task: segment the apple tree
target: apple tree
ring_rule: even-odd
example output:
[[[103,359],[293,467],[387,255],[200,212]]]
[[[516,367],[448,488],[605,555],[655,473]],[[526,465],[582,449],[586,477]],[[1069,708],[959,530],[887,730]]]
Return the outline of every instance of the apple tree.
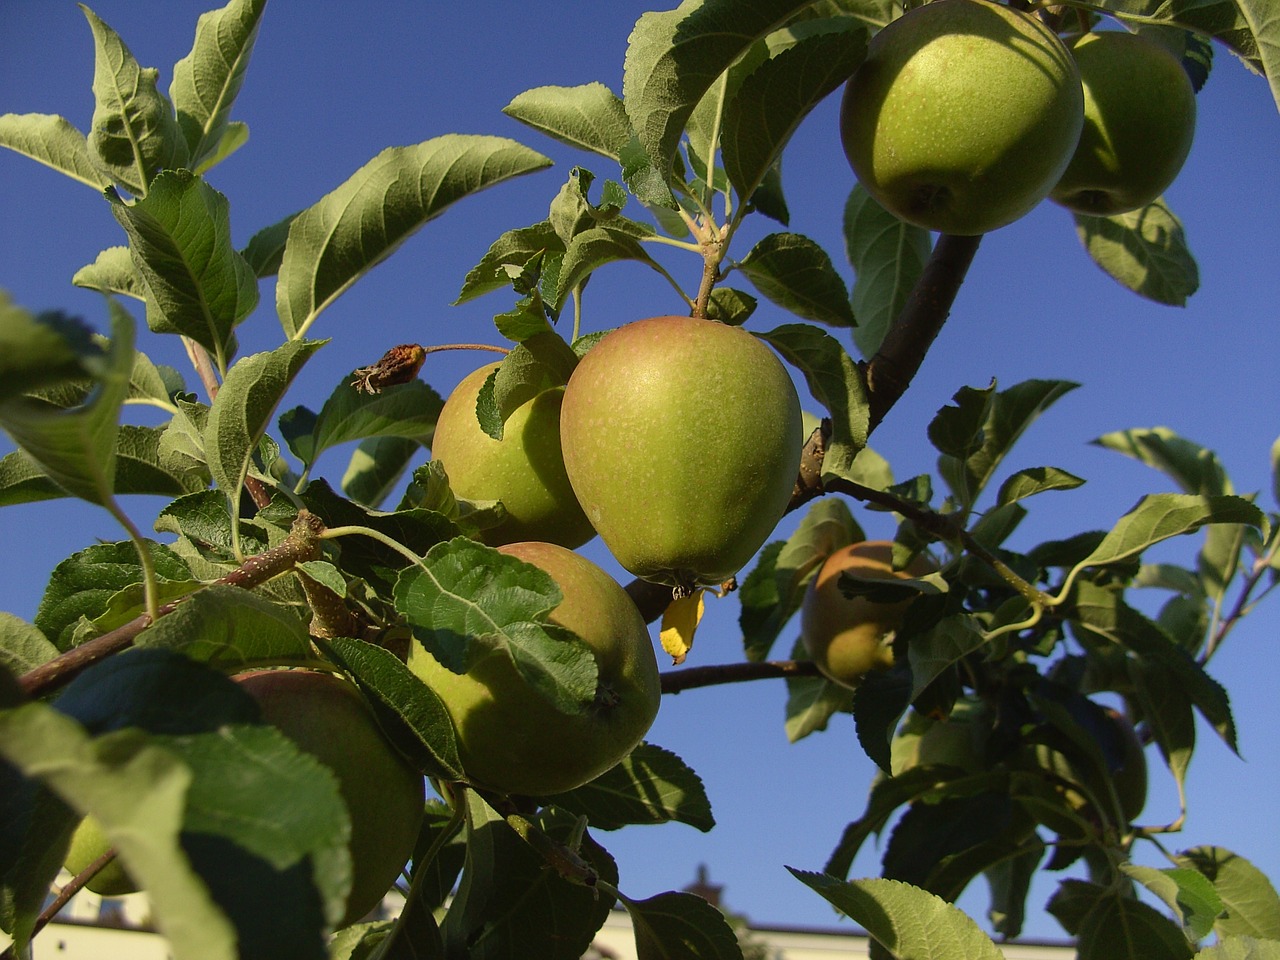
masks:
[[[1179,825],[1143,821],[1149,777],[1170,777],[1182,796],[1199,718],[1234,750],[1235,719],[1209,662],[1276,581],[1277,516],[1236,492],[1215,454],[1165,429],[1128,429],[1100,441],[1163,472],[1163,486],[1098,531],[1072,528],[1024,550],[1007,543],[1044,494],[1084,483],[1066,470],[1008,460],[1017,441],[1074,383],[955,384],[954,399],[918,430],[937,455],[936,472],[900,481],[868,442],[906,390],[951,310],[984,235],[1048,201],[1070,208],[1085,253],[1139,297],[1179,304],[1197,287],[1195,263],[1163,192],[1182,167],[1214,48],[1244,61],[1280,99],[1280,10],[1274,0],[1216,2],[938,0],[906,10],[883,0],[694,0],[640,17],[629,40],[620,84],[531,88],[505,108],[530,131],[582,150],[584,163],[556,179],[538,149],[505,137],[455,133],[383,151],[310,206],[232,246],[230,201],[206,177],[248,139],[233,113],[267,3],[235,0],[202,16],[166,92],[110,25],[84,7],[95,50],[91,129],[40,113],[0,115],[0,144],[97,190],[123,236],[71,279],[103,295],[101,324],[0,299],[0,422],[17,449],[0,460],[0,506],[78,497],[119,520],[119,542],[93,543],[56,565],[33,623],[0,613],[0,923],[19,958],[66,897],[100,877],[145,889],[176,958],[580,957],[616,903],[630,911],[641,958],[742,957],[726,918],[692,893],[631,897],[605,845],[609,831],[675,821],[710,830],[712,797],[672,748],[642,741],[662,694],[748,679],[788,690],[788,734],[814,737],[845,712],[878,772],[825,864],[794,877],[869,931],[880,957],[1000,957],[992,936],[1017,937],[1033,877],[1074,867],[1048,906],[1084,958],[1280,957],[1280,896],[1244,855],[1211,845],[1171,846]],[[356,330],[324,329],[325,309],[416,232],[475,193],[534,175],[546,183],[546,218],[500,225],[457,298],[491,300],[499,354],[452,407],[419,376],[426,355],[451,343],[383,343],[314,410],[289,399],[300,370],[331,341],[367,351]],[[814,106],[844,90],[840,132],[854,172],[843,216],[853,289],[818,242],[790,228],[781,159]],[[675,290],[679,313],[603,330],[584,294],[596,273],[624,261],[654,269]],[[645,625],[659,621],[664,654],[686,662],[705,606],[711,619],[738,609],[742,658],[658,673]],[[861,638],[857,669],[831,670],[823,639],[774,652],[800,619]],[[873,568],[846,560],[869,510],[896,520]],[[636,579],[622,587],[572,550],[596,532]],[[389,861],[407,898],[396,920],[357,922],[392,881],[376,869]],[[953,904],[975,879],[992,889],[987,931]],[[144,349],[164,336],[181,338],[191,370],[155,364]],[[137,493],[165,497],[147,536],[120,505]],[[880,877],[849,876],[860,848],[885,836]],[[1187,533],[1200,545],[1179,562],[1148,560],[1150,549]],[[316,474],[321,453],[356,445],[340,478]],[[247,327],[272,332],[273,348],[246,356],[238,340]],[[762,297],[793,318],[764,330],[752,316]],[[163,411],[158,427],[128,422],[134,403]],[[45,906],[63,864],[77,875]],[[1165,868],[1138,865],[1137,849],[1158,851]]]

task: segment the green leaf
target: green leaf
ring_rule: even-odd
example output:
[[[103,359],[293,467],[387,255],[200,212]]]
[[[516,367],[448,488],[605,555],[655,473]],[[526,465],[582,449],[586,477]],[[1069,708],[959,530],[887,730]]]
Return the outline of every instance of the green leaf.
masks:
[[[253,271],[231,244],[228,200],[199,177],[185,170],[163,172],[155,178],[146,197],[128,204],[113,197],[111,210],[130,238],[130,253],[146,294],[148,326],[155,332],[180,333],[198,342],[222,362],[228,358],[232,329],[258,305],[258,289]]]
[[[1028,380],[996,393],[990,401],[989,411],[978,432],[971,441],[966,441],[967,454],[961,455],[944,450],[939,462],[939,470],[958,499],[969,507],[975,504],[1005,458],[1022,435],[1046,410],[1065,394],[1076,388],[1078,384],[1066,381]],[[936,446],[939,442],[931,424],[930,435]]]
[[[230,370],[210,409],[202,440],[210,472],[219,489],[235,502],[251,464],[251,459],[275,409],[304,363],[327,341],[295,340],[283,344],[274,350],[241,358]]]
[[[60,652],[37,627],[8,612],[0,611],[0,666],[17,676],[55,658]]]
[[[563,254],[565,245],[556,232],[550,221],[546,220],[530,226],[505,232],[494,242],[479,263],[469,271],[454,304],[461,304],[491,291],[508,287],[512,285],[511,270],[517,267],[522,268],[540,255],[544,256],[543,262],[544,270],[549,256]]]
[[[214,146],[212,151],[199,163],[195,165],[193,172],[202,175],[226,159],[247,143],[249,138],[249,130],[247,125],[238,121],[232,121],[227,124],[220,138]]]
[[[767,657],[786,623],[800,607],[806,587],[827,557],[844,546],[866,538],[843,499],[829,497],[817,500],[810,506],[793,534],[785,542],[779,542],[744,580],[739,591],[741,606],[739,625],[742,631],[745,657],[751,661],[761,661]]]
[[[1268,877],[1249,861],[1224,847],[1200,846],[1183,851],[1174,859],[1181,865],[1195,869],[1211,881],[1225,908],[1225,913],[1215,922],[1215,930],[1220,937],[1243,936],[1280,940],[1280,897]]]
[[[1003,954],[970,917],[951,904],[928,892],[896,880],[871,879],[842,882],[831,876],[787,868],[799,879],[860,925],[897,960],[950,960],[959,956],[971,960],[1001,960]]]
[[[838,713],[851,711],[854,701],[854,691],[820,676],[787,677],[786,683],[788,696],[785,708],[785,732],[789,742],[794,743],[813,733],[825,730],[831,718]]]
[[[241,88],[267,0],[232,0],[222,8],[204,13],[198,18],[194,42],[190,53],[175,64],[169,92],[181,130],[187,143],[191,167],[206,169],[213,164],[205,162],[225,153],[230,111]]]
[[[78,552],[57,565],[52,572],[34,618],[35,625],[61,650],[70,648],[74,627],[82,617],[91,619],[101,614],[118,591],[132,584],[142,582],[143,576],[136,549],[130,541],[96,544]],[[156,573],[160,580],[184,581],[190,578],[190,572],[185,563],[167,547],[153,541],[146,541]]]
[[[385,730],[392,725],[386,721],[392,716],[409,731],[413,739],[403,735],[394,737],[395,743],[414,761],[414,766],[429,775],[451,781],[463,780],[462,766],[458,757],[455,729],[446,707],[433,690],[412,674],[402,661],[385,648],[352,638],[334,638],[319,642],[325,651],[363,691],[371,704],[378,709]]]
[[[977,629],[972,618],[966,615],[959,615],[944,618],[925,633],[911,637],[909,647],[909,658],[912,676],[911,700],[915,700],[939,676],[960,660],[981,648],[985,643],[982,633]]]
[[[1221,939],[1217,945],[1202,950],[1196,954],[1193,960],[1280,960],[1280,940],[1259,940],[1251,937],[1239,936],[1229,936]]]
[[[1271,80],[1273,95],[1280,101],[1275,79],[1280,73],[1275,67],[1277,23],[1273,16],[1268,21],[1266,5],[1249,0],[1242,4],[1219,0],[1178,0],[1168,3],[1157,0],[1113,0],[1107,10],[1122,19],[1135,17],[1138,25],[1162,24],[1181,27],[1217,38],[1245,61],[1256,72],[1264,72]]]
[[[756,310],[758,303],[755,297],[742,291],[722,286],[719,286],[712,290],[708,302],[707,317],[734,326],[741,326]]]
[[[1095,445],[1121,453],[1163,473],[1175,482],[1184,493],[1212,496],[1235,493],[1234,489],[1216,453],[1182,437],[1164,426],[1145,429],[1131,429],[1104,434],[1091,442]]]
[[[631,34],[624,64],[623,101],[641,147],[652,158],[659,171],[670,171],[683,129],[695,108],[718,78],[756,41],[809,3],[805,0],[766,0],[746,6],[725,0],[687,1],[675,10],[642,14]]]
[[[18,951],[24,950],[38,916],[45,906],[51,887],[62,868],[70,837],[79,819],[71,809],[50,791],[35,781],[25,777],[11,764],[0,762],[0,913],[0,927],[17,946]],[[18,706],[19,699],[4,706]]]
[[[95,68],[93,86],[95,107],[87,142],[92,162],[114,182],[136,196],[145,196],[152,179],[162,170],[186,167],[188,160],[187,146],[169,103],[156,87],[157,71],[153,68],[142,68],[118,34],[82,3],[81,8],[89,23],[95,43]]]
[[[299,213],[293,213],[272,225],[262,228],[253,235],[241,254],[256,276],[260,279],[275,275],[280,267],[287,241],[289,230]]]
[[[1122,517],[1092,552],[1080,563],[1081,567],[1106,565],[1139,555],[1152,545],[1175,536],[1192,533],[1207,524],[1243,524],[1265,529],[1266,521],[1260,510],[1248,500],[1235,496],[1205,496],[1182,494],[1152,494],[1144,497]]]
[[[374,509],[383,504],[403,475],[413,457],[422,449],[417,441],[402,437],[384,436],[361,441],[351,456],[341,481],[342,491],[358,504]]]
[[[86,373],[100,367],[103,350],[94,342],[92,330],[80,320],[58,313],[33,314],[12,303],[5,291],[0,290],[0,403],[43,386],[84,377]]]
[[[1142,714],[1182,796],[1189,764],[1195,747],[1196,733],[1192,701],[1176,678],[1176,672],[1159,664],[1142,659],[1130,665],[1129,673],[1134,685],[1134,694],[1141,707]]]
[[[630,916],[635,938],[638,960],[742,960],[743,954],[736,935],[721,912],[700,896],[685,892],[665,892],[641,901],[621,898]]]
[[[93,263],[81,268],[72,276],[72,283],[77,286],[107,294],[126,296],[145,302],[146,290],[135,266],[129,248],[125,246],[112,246],[100,252]]]
[[[313,465],[324,451],[344,443],[375,437],[399,437],[429,444],[443,401],[432,387],[419,380],[393,386],[373,395],[357,390],[348,379],[336,387],[317,415],[301,407],[285,412],[280,419],[280,429],[292,452],[308,466]]]
[[[853,469],[854,459],[866,445],[870,411],[862,372],[835,339],[820,329],[804,324],[786,324],[759,336],[781,353],[784,358],[803,373],[811,395],[829,411],[832,422],[832,435],[823,459],[823,477],[849,477]]]
[[[893,775],[892,743],[899,721],[909,706],[912,681],[909,669],[898,668],[887,671],[874,671],[863,677],[855,691],[854,706],[855,729],[858,742],[868,757],[885,773]],[[840,847],[833,856],[833,861],[842,856],[847,842],[842,839]],[[848,864],[839,873],[847,876]],[[846,839],[852,834],[846,830]],[[827,870],[833,872],[829,862]]]
[[[155,743],[135,728],[92,739],[77,722],[38,702],[0,713],[0,754],[53,791],[81,814],[93,814],[101,823],[134,878],[149,891],[156,925],[169,940],[176,960],[235,960],[235,932],[179,850],[178,835],[193,774],[174,752]]]
[[[858,324],[853,331],[854,342],[863,357],[870,359],[878,349],[892,323],[902,311],[931,253],[930,231],[906,223],[888,212],[873,199],[860,184],[855,184],[844,207],[843,228],[846,256],[856,275],[851,294],[851,307]]]
[[[649,743],[642,743],[615,766],[588,783],[570,792],[547,798],[547,802],[578,816],[585,816],[592,827],[605,830],[616,830],[628,825],[682,822],[706,833],[715,826],[711,806],[701,779],[689,766],[674,753]]]
[[[1075,489],[1084,484],[1085,480],[1059,468],[1053,467],[1038,467],[1021,470],[1010,476],[1001,486],[997,496],[997,506],[1004,506],[1046,491]]]
[[[1139,210],[1107,217],[1074,214],[1079,239],[1092,259],[1107,273],[1123,285],[1146,298],[1165,305],[1183,306],[1199,286],[1198,268],[1187,246],[1181,223],[1161,199]]]
[[[1157,869],[1130,863],[1120,864],[1123,873],[1141,884],[1162,900],[1186,929],[1187,936],[1194,942],[1201,940],[1211,932],[1215,921],[1223,909],[1223,905],[1211,882],[1202,874],[1192,868],[1175,868]]]
[[[621,152],[633,136],[630,123],[621,100],[603,84],[594,82],[574,87],[546,86],[528,90],[518,95],[502,110],[505,114],[567,145],[596,153],[620,161]]]
[[[1022,933],[1027,899],[1033,879],[1044,855],[1043,847],[1035,847],[1020,855],[1003,861],[985,871],[991,893],[991,905],[988,914],[993,930],[1005,939],[1015,939]]]
[[[563,597],[553,578],[537,567],[462,537],[431,548],[421,565],[404,569],[393,590],[397,609],[406,616],[415,638],[445,667],[457,673],[466,673],[474,663],[494,654],[509,656],[525,679],[562,712],[580,714],[593,702],[597,691],[597,668],[591,649],[569,631],[551,624],[546,618]]]
[[[841,30],[805,37],[756,67],[743,81],[725,108],[721,143],[725,172],[742,200],[752,198],[799,124],[813,108],[853,74],[866,54],[866,28],[852,20],[837,21]]]
[[[305,623],[297,610],[236,587],[212,584],[194,593],[170,613],[140,633],[134,641],[135,648],[156,647],[180,651],[186,656],[227,673],[238,672],[254,666],[291,664],[310,665],[316,662]]]
[[[1102,898],[1083,918],[1077,937],[1077,960],[1191,960],[1192,949],[1180,928],[1172,921],[1144,902],[1115,895],[1110,895]]]
[[[115,447],[119,412],[127,394],[134,357],[134,331],[131,316],[111,300],[112,337],[110,351],[93,392],[83,405],[69,410],[61,410],[36,400],[20,399],[0,404],[0,425],[53,482],[72,495],[99,505],[111,503],[115,478]]]
[[[549,159],[513,141],[491,136],[445,135],[413,146],[388,148],[310,208],[299,213],[291,225],[276,288],[277,311],[287,336],[294,341],[303,336],[320,313],[348,288],[420,228],[462,198],[513,177],[547,167]]]
[[[855,322],[845,281],[836,271],[829,255],[813,240],[795,233],[774,233],[760,240],[737,266],[768,299],[787,310],[804,318],[839,327],[853,326]]]
[[[87,139],[83,133],[61,116],[41,114],[7,114],[0,115],[0,146],[6,147],[100,191],[111,182],[99,172],[90,157]]]
[[[626,231],[603,226],[598,226],[575,234],[566,248],[558,281],[553,309],[557,313],[563,308],[573,290],[587,279],[593,271],[605,264],[625,260],[634,260],[660,271],[658,264],[650,256],[636,237]]]
[[[1264,0],[1239,0],[1236,4],[1237,17],[1247,25],[1247,34],[1251,34],[1257,62],[1261,65],[1262,71],[1267,78],[1276,104],[1280,109],[1280,21],[1277,17],[1275,9]],[[1233,37],[1221,31],[1215,34],[1231,45]],[[1240,42],[1242,47],[1248,43],[1247,39]]]
[[[548,960],[579,960],[612,907],[612,898],[599,888],[576,884],[564,879],[474,791],[465,791],[467,823],[466,861],[458,890],[441,925],[446,957],[486,958],[539,957]],[[607,853],[587,837],[578,852],[607,884],[617,883],[616,868]],[[556,840],[562,840],[566,831],[543,819],[540,824]]]

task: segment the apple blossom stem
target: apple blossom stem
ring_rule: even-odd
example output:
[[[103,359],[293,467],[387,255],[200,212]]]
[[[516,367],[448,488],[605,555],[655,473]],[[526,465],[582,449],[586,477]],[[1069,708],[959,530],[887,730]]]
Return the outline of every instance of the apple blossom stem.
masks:
[[[29,697],[39,697],[63,686],[89,667],[131,646],[137,635],[161,617],[173,611],[183,600],[178,600],[158,607],[155,616],[144,614],[116,629],[90,640],[27,672],[19,678],[19,684]],[[251,589],[287,571],[297,564],[319,556],[319,542],[325,526],[318,517],[304,510],[295,518],[290,534],[277,546],[245,560],[239,567],[217,580],[216,584]]]
[[[689,689],[723,684],[792,677],[820,676],[815,664],[810,661],[788,661],[747,662],[712,665],[665,672],[661,674],[661,689],[663,694],[677,694]]]

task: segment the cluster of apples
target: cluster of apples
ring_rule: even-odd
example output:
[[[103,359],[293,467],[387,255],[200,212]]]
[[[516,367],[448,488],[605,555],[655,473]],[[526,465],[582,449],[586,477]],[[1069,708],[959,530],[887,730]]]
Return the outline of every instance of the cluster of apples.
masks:
[[[1187,73],[1170,49],[1144,36],[1121,31],[1094,31],[1063,42],[1039,17],[990,0],[934,0],[894,20],[871,40],[865,61],[847,84],[841,110],[841,137],[847,157],[860,182],[879,203],[901,219],[927,229],[965,236],[985,233],[1015,221],[1047,197],[1079,214],[1110,216],[1138,209],[1157,199],[1176,177],[1190,150],[1195,124],[1195,93]]]

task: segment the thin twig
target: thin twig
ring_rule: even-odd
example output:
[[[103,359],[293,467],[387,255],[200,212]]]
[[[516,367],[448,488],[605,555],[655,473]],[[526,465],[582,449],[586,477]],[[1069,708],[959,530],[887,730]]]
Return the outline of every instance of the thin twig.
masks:
[[[661,673],[661,689],[663,694],[676,694],[688,689],[722,684],[791,677],[820,676],[819,670],[812,661],[783,661],[745,662],[696,667]]]

